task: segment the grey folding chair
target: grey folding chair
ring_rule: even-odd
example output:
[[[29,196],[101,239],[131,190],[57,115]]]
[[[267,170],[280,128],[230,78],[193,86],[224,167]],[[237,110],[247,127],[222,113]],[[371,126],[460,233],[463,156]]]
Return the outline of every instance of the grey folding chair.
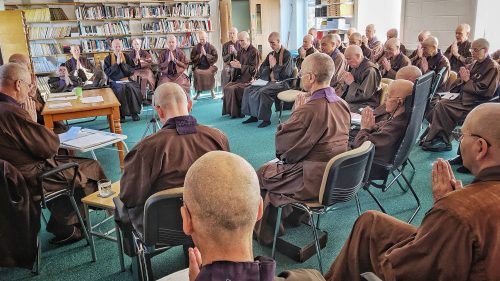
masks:
[[[357,204],[358,215],[361,211],[358,195],[358,191],[366,184],[371,167],[375,150],[374,145],[369,141],[363,143],[360,147],[340,154],[332,158],[328,163],[325,169],[319,192],[318,202],[297,202],[283,205],[278,207],[278,211],[274,235],[272,251],[272,257],[275,258],[275,250],[276,242],[281,222],[282,209],[286,206],[291,205],[306,212],[310,215],[310,220],[315,242],[316,252],[319,264],[320,270],[323,274],[320,246],[317,233],[317,229],[319,229],[320,216],[333,210],[334,205],[338,203],[345,202],[355,199]],[[317,221],[315,224],[313,215],[317,215]]]

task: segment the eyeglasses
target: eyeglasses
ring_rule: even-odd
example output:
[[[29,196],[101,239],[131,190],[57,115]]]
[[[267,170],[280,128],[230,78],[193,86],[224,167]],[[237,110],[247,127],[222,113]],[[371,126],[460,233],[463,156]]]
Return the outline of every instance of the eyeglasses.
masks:
[[[452,133],[453,137],[458,141],[462,142],[464,137],[467,136],[478,138],[480,138],[484,140],[487,144],[489,148],[491,145],[485,138],[479,135],[470,133],[465,133],[461,131],[456,131]]]
[[[298,78],[301,78],[305,76],[306,75],[314,74],[311,72],[304,73],[300,72],[298,74]]]
[[[469,51],[472,52],[478,52],[482,50],[483,49],[485,48],[470,48]]]

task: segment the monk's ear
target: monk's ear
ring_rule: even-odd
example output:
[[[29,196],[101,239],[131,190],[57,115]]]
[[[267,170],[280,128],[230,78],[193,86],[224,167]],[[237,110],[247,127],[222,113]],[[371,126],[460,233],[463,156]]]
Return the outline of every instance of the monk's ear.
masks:
[[[157,112],[158,114],[158,118],[159,116],[160,120],[165,118],[165,113],[163,109],[159,106],[154,106],[154,108]]]
[[[182,206],[180,210],[183,223],[183,230],[186,235],[190,235],[193,233],[192,220],[191,216],[188,210],[185,206]]]
[[[480,138],[478,138],[475,145],[477,145],[477,147],[476,161],[478,161],[483,160],[486,156],[487,158],[488,150],[488,144],[484,139]]]
[[[264,199],[260,198],[258,210],[257,214],[257,218],[256,221],[262,220],[261,219],[263,215],[263,200]]]

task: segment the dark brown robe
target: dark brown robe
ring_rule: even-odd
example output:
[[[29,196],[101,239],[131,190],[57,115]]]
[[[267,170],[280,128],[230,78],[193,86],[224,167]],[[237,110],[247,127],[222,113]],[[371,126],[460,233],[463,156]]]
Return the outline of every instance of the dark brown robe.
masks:
[[[222,47],[223,65],[223,69],[221,73],[221,87],[224,88],[226,84],[230,82],[232,80],[232,76],[234,71],[230,65],[229,62],[236,59],[237,54],[231,53],[230,52],[230,46],[234,46],[234,47],[237,52],[241,49],[239,42],[237,40],[235,43],[231,41],[227,41]]]
[[[29,97],[35,102],[35,104],[37,115],[37,123],[43,125],[44,125],[44,119],[42,115],[43,107],[44,109],[45,102],[42,97],[40,92],[37,88],[34,92],[34,96]],[[66,132],[68,128],[63,121],[55,121],[54,124],[54,133],[59,134]]]
[[[458,58],[451,54],[451,45],[447,48],[444,54],[448,59],[450,63],[451,67],[451,70],[456,72],[458,73],[460,69],[460,67],[464,67],[469,64],[473,62],[472,54],[470,50],[472,46],[472,42],[468,40],[457,44],[459,57]]]
[[[306,57],[314,53],[318,52],[318,51],[313,45],[312,47],[306,50],[305,57]],[[296,60],[296,66],[299,71],[300,71],[302,63],[304,59],[299,56]]]
[[[336,94],[341,95],[345,83],[342,81],[340,81],[340,77],[342,77],[347,70],[348,72],[348,65],[345,59],[345,57],[343,53],[341,53],[339,49],[335,49],[330,56],[334,62],[335,67],[335,71],[330,82],[330,86],[335,89]]]
[[[380,59],[384,52],[384,44],[380,41],[378,40],[376,36],[375,36],[370,40],[368,42],[368,46],[366,46],[370,49],[371,53],[370,57],[369,58],[371,61],[375,63]]]
[[[464,119],[469,112],[480,103],[492,98],[499,84],[500,74],[500,66],[488,56],[481,62],[476,61],[472,66],[470,73],[470,79],[466,82],[459,78],[452,84],[450,92],[461,93],[456,99],[452,100],[442,99],[437,102],[428,116],[428,120],[431,125],[425,140],[429,141],[439,136],[446,143],[452,143],[451,133],[459,121]]]
[[[139,55],[140,59],[138,60],[136,57],[136,52],[137,51],[133,50],[129,52],[129,57],[134,61],[135,69],[130,79],[137,81],[138,77],[142,78],[140,85],[141,93],[144,99],[146,97],[146,90],[148,86],[151,91],[154,91],[156,86],[156,77],[151,69],[152,61],[152,56],[148,51],[144,50],[139,50]]]
[[[261,192],[264,196],[264,211],[263,218],[256,224],[255,231],[260,242],[267,245],[272,242],[276,218],[276,207],[291,202],[299,201],[318,200],[319,190],[326,165],[331,158],[348,150],[348,136],[350,124],[350,115],[347,103],[336,95],[331,87],[315,91],[307,103],[294,110],[287,121],[278,126],[276,136],[276,155],[279,161],[272,161],[265,164],[257,171],[261,188]],[[290,208],[285,208],[282,219],[290,215]],[[320,115],[322,120],[317,120]]]
[[[97,191],[97,181],[106,178],[102,169],[97,161],[83,158],[56,155],[59,147],[59,137],[47,128],[32,121],[28,113],[13,99],[6,95],[0,93],[0,152],[1,158],[9,162],[21,172],[32,195],[40,194],[38,176],[43,172],[68,162],[75,162],[79,164],[79,170],[76,180],[75,198],[79,204],[81,197]],[[62,197],[50,202],[48,206],[51,212],[51,216],[47,228],[49,232],[57,233],[60,227],[78,224],[78,219],[67,197]],[[47,191],[58,191],[72,178],[72,169],[56,175],[47,180],[44,185]]]
[[[104,78],[104,74],[102,70],[97,69],[89,62],[87,58],[80,56],[79,59],[81,66],[86,69],[88,73],[92,73],[94,75],[89,79],[93,82],[92,86],[98,86],[105,81],[101,82]],[[83,83],[87,82],[88,78],[84,71],[81,69],[77,69],[77,60],[72,56],[65,64],[68,70],[70,76],[79,77]]]
[[[69,76],[70,83],[66,85],[66,81],[62,79],[59,77],[51,77],[48,82],[49,84],[51,94],[52,93],[71,92],[75,87],[79,87],[83,86],[83,83],[80,77],[76,76]]]
[[[172,51],[176,61],[168,61],[170,56],[170,50],[168,49],[162,51],[159,57],[158,62],[159,67],[161,72],[161,76],[158,83],[160,85],[167,82],[172,82],[180,85],[188,96],[190,95],[190,81],[188,76],[184,72],[188,67],[189,62],[184,52],[179,47]]]
[[[396,74],[398,70],[405,66],[411,65],[411,62],[409,58],[401,52],[396,56],[395,56],[389,60],[391,67],[392,68],[388,71],[387,72],[381,63],[382,58],[380,58],[378,62],[379,65],[379,69],[381,73],[383,78],[387,78],[395,80],[396,78]]]
[[[8,161],[0,160],[0,253],[0,267],[17,267],[32,268],[37,252],[37,238],[40,228],[40,205],[33,201],[22,174],[13,166]]]
[[[426,214],[419,228],[385,214],[375,211],[366,212],[358,218],[347,241],[325,277],[327,281],[346,280],[359,280],[360,273],[373,272],[385,281],[406,280],[444,280],[465,281],[500,280],[500,268],[498,264],[500,257],[500,236],[498,230],[500,223],[500,166],[485,169],[479,173],[473,183],[460,190],[453,191],[437,201]]]
[[[200,43],[193,47],[190,55],[193,66],[194,87],[197,92],[199,91],[212,90],[215,88],[215,75],[218,69],[215,65],[218,59],[218,55],[217,51],[214,46],[207,42],[203,47]],[[205,48],[206,55],[202,56],[201,53],[201,48]]]
[[[408,124],[409,116],[405,111],[403,113],[395,117],[384,120],[376,123],[372,129],[361,129],[356,136],[352,144],[352,148],[358,148],[366,141],[371,141],[375,146],[375,150],[374,161],[380,163],[387,164],[391,163],[394,157],[401,139],[405,133],[405,129]],[[386,174],[383,169],[379,168],[379,166],[372,166],[370,179],[383,179]],[[383,113],[382,117],[385,117]]]
[[[441,52],[441,50],[437,50],[439,51],[433,56],[426,57],[428,65],[428,70],[424,72],[421,65],[421,60],[419,60],[418,65],[415,65],[420,68],[422,72],[422,74],[425,74],[431,71],[435,71],[436,76],[442,68],[445,67],[448,69],[444,72],[441,84],[438,88],[437,92],[445,92],[447,89],[447,85],[450,73],[450,64],[448,59]]]
[[[183,186],[185,176],[190,166],[200,157],[208,152],[218,150],[230,151],[227,137],[217,129],[197,124],[195,118],[191,116],[179,116],[168,120],[161,130],[138,143],[126,156],[124,166],[124,172],[120,182],[121,189],[120,198],[126,208],[134,228],[142,233],[144,205],[147,199],[154,193],[167,189]]]
[[[404,54],[406,57],[407,55],[407,50],[404,44],[401,43],[400,46],[400,52]]]
[[[369,48],[364,44],[363,44],[359,47],[361,47],[364,57],[370,60],[372,55],[372,52],[370,48]]]
[[[245,87],[249,85],[251,80],[254,78],[257,72],[259,63],[259,52],[254,46],[250,44],[247,49],[241,48],[238,52],[236,59],[241,63],[241,69],[234,69],[232,81],[225,86],[223,90],[224,95],[223,102],[222,115],[229,115],[232,117],[241,117],[241,104]]]
[[[380,103],[380,96],[378,92],[381,80],[381,73],[376,65],[366,58],[365,57],[357,68],[351,68],[350,71],[354,78],[354,82],[349,85],[345,84],[343,96],[342,96],[349,105],[352,112],[359,113],[359,109],[369,106],[373,108],[378,107]]]
[[[415,49],[408,57],[411,61],[412,65],[417,66],[417,68],[420,64],[421,59],[422,58],[418,57],[417,53],[417,49]]]

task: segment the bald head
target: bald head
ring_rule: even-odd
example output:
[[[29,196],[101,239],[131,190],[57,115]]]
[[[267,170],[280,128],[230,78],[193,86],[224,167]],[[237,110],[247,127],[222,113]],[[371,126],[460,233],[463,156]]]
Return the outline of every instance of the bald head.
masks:
[[[438,47],[439,43],[437,38],[433,36],[430,36],[422,42],[423,54],[426,57],[432,56],[436,54],[438,50]]]
[[[158,113],[161,120],[164,124],[169,118],[180,116],[188,115],[188,103],[186,95],[183,89],[179,85],[175,83],[167,82],[157,87],[154,94],[154,106],[160,108],[157,108]]]
[[[357,31],[356,28],[352,27],[347,30],[347,35],[348,37],[353,34],[353,33]]]
[[[403,67],[397,71],[396,75],[396,79],[400,79],[407,80],[411,82],[415,82],[417,78],[418,78],[423,75],[422,74],[421,70],[417,67],[413,65],[409,65]]]
[[[398,30],[396,28],[392,28],[388,30],[386,35],[388,40],[392,38],[398,38]]]
[[[233,27],[229,29],[228,34],[229,40],[233,42],[236,42],[237,40],[238,29],[235,27]]]
[[[376,32],[375,27],[375,25],[374,24],[370,24],[366,26],[365,34],[368,39],[369,40],[370,40],[374,37]]]
[[[333,38],[333,40],[337,48],[341,45],[342,41],[341,37],[339,36],[341,35],[334,33],[336,34],[332,34]]]
[[[398,50],[399,49],[401,44],[399,39],[397,38],[391,38],[386,41],[384,45],[386,46],[384,47],[389,47],[394,48],[395,46]]]
[[[353,68],[357,68],[361,63],[362,62],[364,57],[363,54],[361,47],[357,45],[349,45],[346,49],[344,53],[346,61],[349,66]]]
[[[331,57],[323,53],[315,53],[310,55],[305,58],[302,64],[302,68],[301,69],[302,73],[313,73],[316,77],[316,82],[321,84],[322,83],[329,83],[334,74],[335,70],[335,65]]]
[[[248,33],[249,32],[243,31],[239,33],[237,37],[241,47],[245,48],[246,49],[250,44],[250,37]]]
[[[409,80],[405,80],[399,79],[401,80],[395,80],[389,85],[388,92],[388,96],[394,98],[404,98],[412,94],[413,90],[413,82],[407,81]]]
[[[231,242],[223,240],[229,235],[235,236],[239,233],[251,236],[253,228],[258,218],[259,207],[261,200],[259,182],[255,171],[251,165],[240,156],[228,152],[214,151],[207,153],[194,162],[187,172],[185,179],[183,197],[193,221],[193,228],[201,234],[203,238],[222,243]]]
[[[463,127],[463,131],[470,130],[474,131],[470,133],[473,133],[482,136],[492,144],[494,144],[498,147],[500,147],[500,103],[485,103],[478,106],[471,111],[467,116],[464,122]]]
[[[31,76],[27,68],[23,64],[15,63],[8,63],[0,67],[0,92],[10,96],[20,103],[24,103],[28,96],[30,89],[31,80]]]
[[[475,48],[479,49],[482,48],[489,50],[490,45],[488,41],[484,38],[480,38],[475,40],[472,42],[472,47]]]
[[[27,66],[29,65],[30,61],[28,56],[21,54],[18,53],[11,55],[8,60],[9,63],[16,63]]]
[[[303,37],[303,41],[302,48],[305,48],[303,49],[307,50],[313,46],[314,37],[312,35],[308,34],[307,34]]]
[[[203,46],[206,42],[207,44],[207,33],[204,31],[199,31],[198,35],[199,43],[201,43]]]
[[[469,24],[463,23],[458,25],[455,31],[455,37],[458,43],[464,42],[468,40],[470,34],[471,28]]]
[[[362,35],[360,33],[356,32],[353,32],[349,38],[349,43],[350,45],[354,45],[361,46],[362,42]]]
[[[421,43],[431,35],[431,32],[427,30],[425,30],[421,31],[418,35],[418,39],[419,43]]]
[[[317,36],[317,29],[315,28],[311,28],[308,30],[308,34],[312,35],[314,38]]]

